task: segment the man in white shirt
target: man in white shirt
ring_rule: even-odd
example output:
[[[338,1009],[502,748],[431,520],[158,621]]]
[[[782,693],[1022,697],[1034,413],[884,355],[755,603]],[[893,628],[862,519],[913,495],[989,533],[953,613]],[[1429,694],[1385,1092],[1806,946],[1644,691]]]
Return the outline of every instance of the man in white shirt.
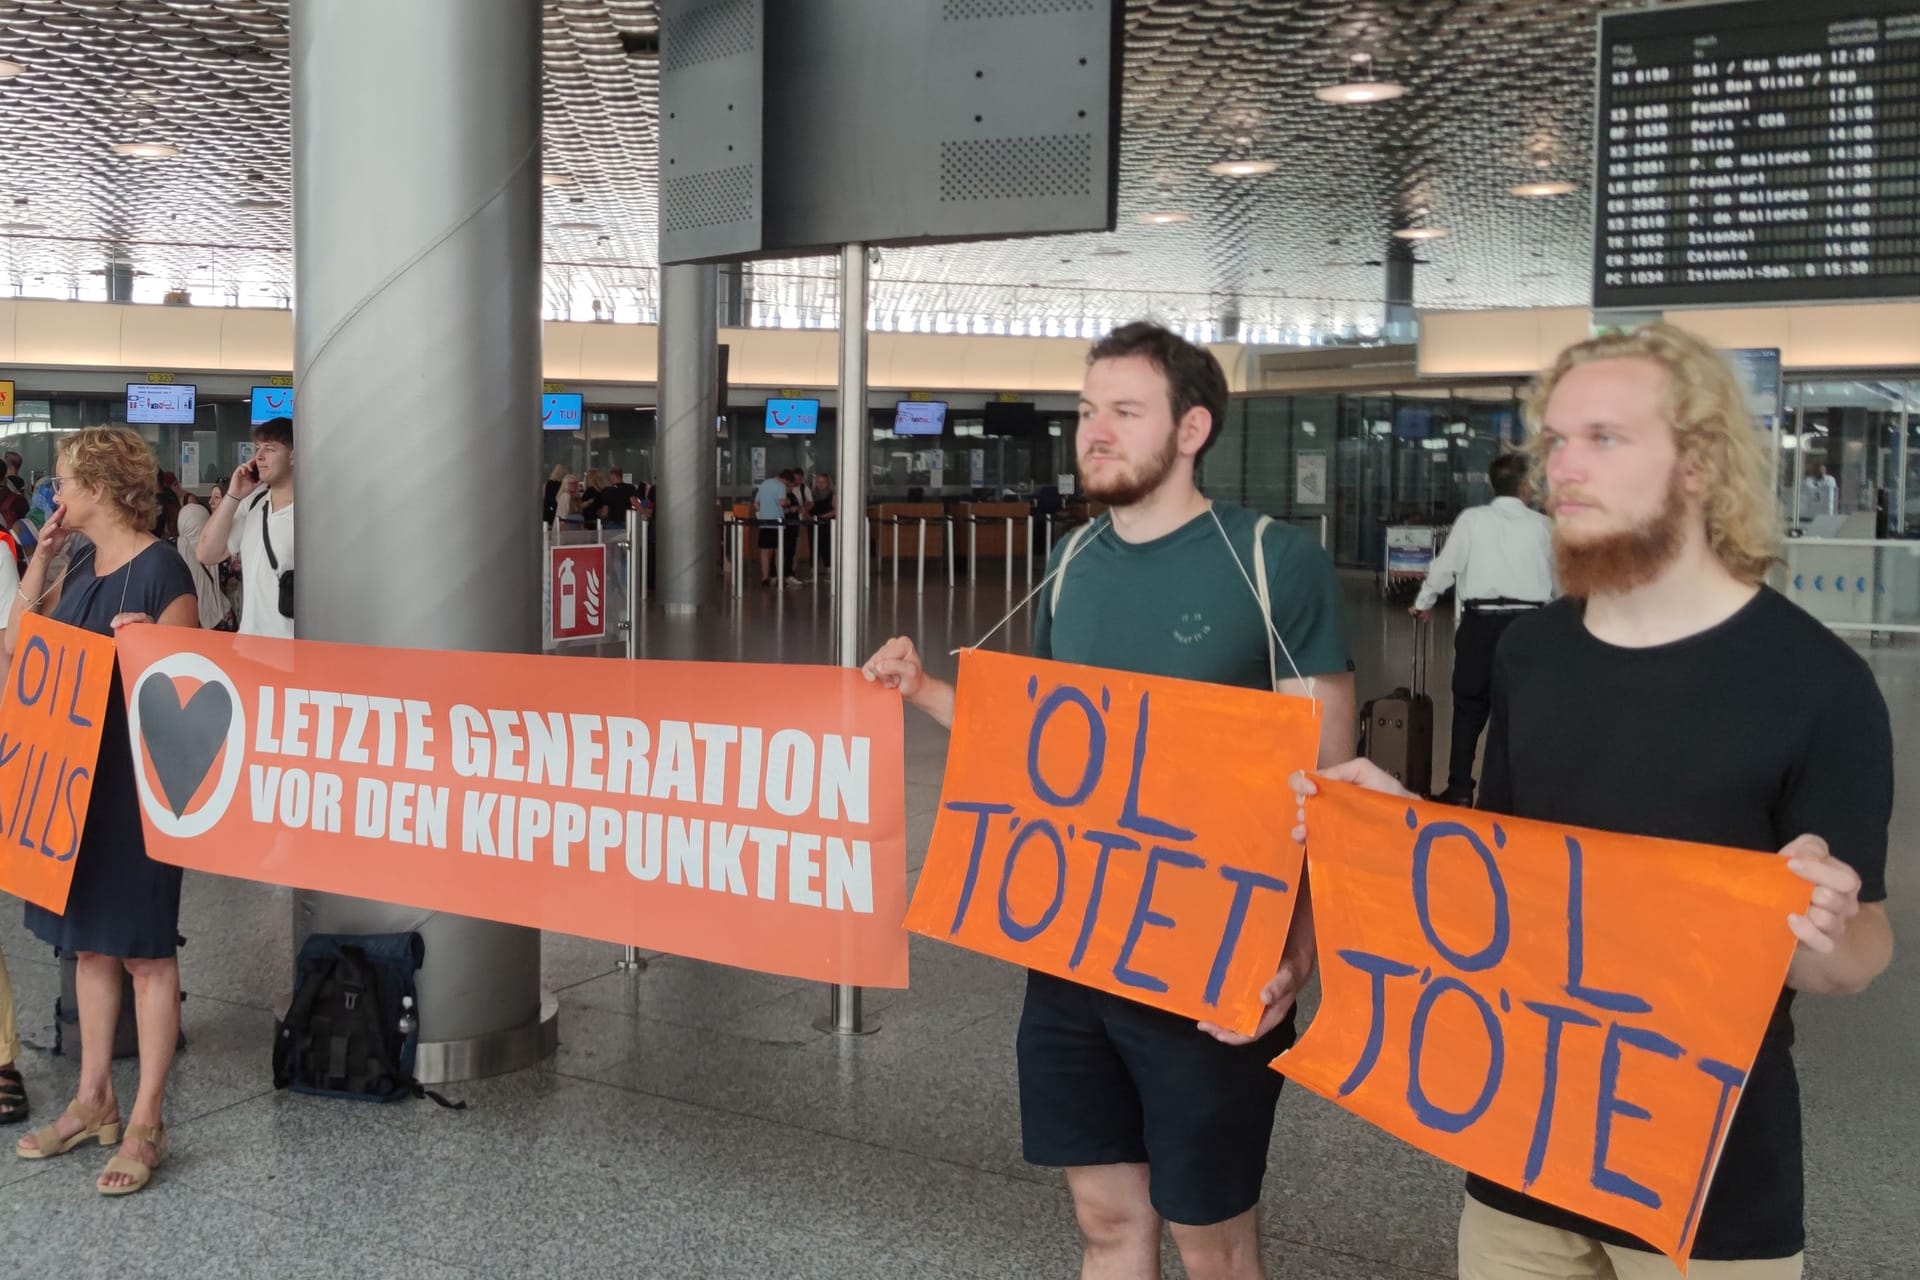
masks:
[[[256,449],[253,459],[234,473],[228,495],[202,529],[197,545],[197,556],[204,565],[216,565],[235,554],[241,558],[243,595],[239,633],[293,639],[295,632],[292,589],[295,547],[293,421],[277,418],[254,429]]]
[[[1803,522],[1819,516],[1836,514],[1838,506],[1838,481],[1829,473],[1824,463],[1814,463],[1809,466],[1803,482],[1803,494],[1799,516]]]
[[[1490,715],[1493,662],[1499,639],[1514,619],[1550,601],[1555,595],[1551,519],[1528,507],[1527,459],[1516,453],[1497,458],[1487,472],[1495,497],[1490,504],[1461,514],[1423,583],[1411,612],[1422,621],[1428,620],[1437,601],[1451,586],[1457,590],[1462,616],[1456,635],[1452,688],[1454,712],[1447,787],[1436,799],[1469,806],[1474,796],[1474,768],[1479,739]]]

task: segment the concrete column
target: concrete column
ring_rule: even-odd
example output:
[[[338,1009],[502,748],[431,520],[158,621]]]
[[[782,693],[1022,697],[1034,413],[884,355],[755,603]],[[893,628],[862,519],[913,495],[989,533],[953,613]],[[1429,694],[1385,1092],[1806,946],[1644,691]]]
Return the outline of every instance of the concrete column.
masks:
[[[539,651],[538,452],[541,362],[541,6],[518,0],[293,0],[291,7],[296,296],[297,619],[302,638],[400,647],[527,653]],[[551,1051],[557,1026],[540,986],[540,934],[529,928],[305,892],[295,898],[295,933],[419,930],[424,939],[417,1074],[428,1082],[466,1079],[524,1067]],[[422,486],[447,499],[420,513]]]
[[[688,614],[714,601],[718,580],[718,510],[716,504],[716,268],[702,265],[667,265],[661,269],[662,308],[659,335],[657,433],[656,576],[663,602],[669,614]]]

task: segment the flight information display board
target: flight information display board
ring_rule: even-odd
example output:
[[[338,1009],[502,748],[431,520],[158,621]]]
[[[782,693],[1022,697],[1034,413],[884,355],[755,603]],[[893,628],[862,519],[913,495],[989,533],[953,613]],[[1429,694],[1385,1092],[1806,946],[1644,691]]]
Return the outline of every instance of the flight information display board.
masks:
[[[1920,0],[1741,0],[1731,3],[1609,13],[1601,16],[1596,134],[1594,304],[1596,308],[1649,308],[1920,296]]]

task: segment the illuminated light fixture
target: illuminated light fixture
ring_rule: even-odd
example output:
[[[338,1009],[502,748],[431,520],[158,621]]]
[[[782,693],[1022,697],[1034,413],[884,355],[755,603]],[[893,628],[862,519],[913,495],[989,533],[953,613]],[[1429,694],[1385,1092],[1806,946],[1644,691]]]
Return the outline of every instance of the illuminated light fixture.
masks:
[[[0,59],[0,80],[10,79],[24,73],[25,67],[21,64],[12,60]]]
[[[1409,241],[1429,241],[1439,239],[1449,234],[1448,230],[1440,228],[1425,227],[1423,228],[1406,228],[1394,230],[1391,234],[1396,238]]]
[[[282,208],[283,202],[269,198],[249,196],[234,201],[234,208],[244,210],[268,210]]]
[[[1154,212],[1139,215],[1137,221],[1143,224],[1152,225],[1170,225],[1187,222],[1191,219],[1191,215],[1183,212]]]
[[[41,232],[47,230],[46,223],[12,221],[0,224],[0,234],[12,235]]]
[[[573,184],[573,179],[569,175],[555,171],[547,171],[542,174],[542,186],[548,188],[567,186]]]
[[[1371,55],[1361,54],[1352,59],[1349,68],[1349,79],[1340,83],[1315,89],[1314,96],[1321,101],[1337,105],[1362,105],[1396,99],[1407,93],[1405,86],[1393,81],[1374,78]]]
[[[602,229],[602,224],[585,221],[567,221],[550,224],[550,229],[557,232],[581,233],[598,231]]]
[[[1511,195],[1526,198],[1549,198],[1569,195],[1578,189],[1575,183],[1563,181],[1536,181],[1518,184],[1508,189]]]
[[[1216,176],[1241,178],[1263,175],[1272,172],[1278,168],[1278,161],[1246,159],[1216,162],[1207,166],[1207,172]]]
[[[153,142],[114,143],[110,150],[117,156],[160,159],[176,157],[179,153],[180,148],[172,144]]]

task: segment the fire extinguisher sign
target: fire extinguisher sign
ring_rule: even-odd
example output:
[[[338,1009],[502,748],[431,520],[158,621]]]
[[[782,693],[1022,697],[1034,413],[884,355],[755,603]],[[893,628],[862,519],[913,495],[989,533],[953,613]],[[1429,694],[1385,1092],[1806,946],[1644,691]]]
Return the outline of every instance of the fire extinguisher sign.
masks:
[[[552,546],[548,565],[549,635],[554,643],[603,640],[607,633],[607,547],[603,545]]]

